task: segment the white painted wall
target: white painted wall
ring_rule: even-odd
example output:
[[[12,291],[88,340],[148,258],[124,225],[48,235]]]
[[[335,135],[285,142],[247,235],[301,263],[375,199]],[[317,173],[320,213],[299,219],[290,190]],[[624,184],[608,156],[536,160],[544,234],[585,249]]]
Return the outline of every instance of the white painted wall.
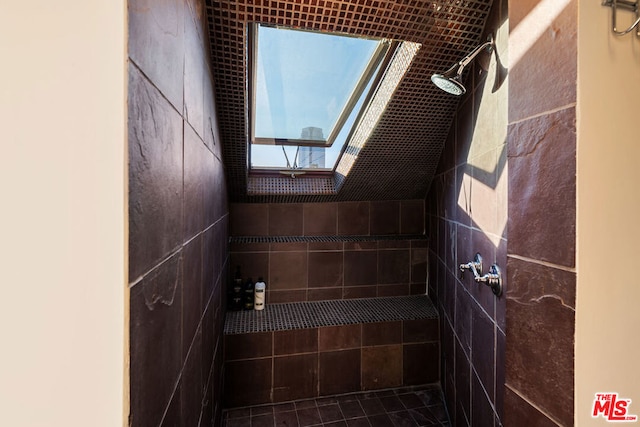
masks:
[[[632,399],[631,413],[640,416],[640,106],[640,38],[630,34],[622,37],[612,35],[610,29],[611,8],[601,6],[601,1],[579,1],[578,58],[578,89],[577,254],[578,279],[577,288],[575,380],[576,384],[575,420],[577,426],[608,425],[602,418],[591,419],[591,411],[595,392],[618,392],[622,397]],[[623,22],[630,21],[631,14],[622,11]]]
[[[0,426],[115,426],[125,424],[125,399],[126,281],[126,0],[100,0],[20,1],[0,0],[0,262]]]

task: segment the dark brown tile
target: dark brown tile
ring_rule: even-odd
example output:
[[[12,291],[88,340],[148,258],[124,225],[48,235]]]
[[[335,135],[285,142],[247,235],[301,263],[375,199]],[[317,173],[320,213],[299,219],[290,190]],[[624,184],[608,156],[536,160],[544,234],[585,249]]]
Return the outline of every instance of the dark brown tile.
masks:
[[[251,418],[251,427],[273,427],[274,425],[274,415],[272,414],[267,414],[263,415],[253,416]]]
[[[471,361],[482,383],[493,403],[495,374],[495,364],[494,360],[495,354],[495,325],[477,305],[473,310],[472,317],[472,342]]]
[[[226,420],[225,425],[225,427],[251,427],[251,418],[247,416],[247,417],[238,418],[234,418]]]
[[[323,424],[323,427],[347,427],[347,425],[346,421],[342,420],[338,421]]]
[[[566,304],[562,296],[553,293],[553,288],[559,288],[558,278],[569,284],[575,280],[574,274],[543,266],[538,269],[539,275],[529,282],[518,280],[511,276],[519,271],[515,265],[509,268],[510,294],[507,295],[507,323],[513,333],[509,334],[506,349],[506,382],[515,390],[538,407],[564,424],[572,424],[574,408],[574,374],[573,365],[574,355],[575,311],[570,307],[571,299],[567,298]],[[548,350],[552,346],[554,357],[548,357]],[[542,377],[539,372],[546,372]]]
[[[354,400],[350,401],[344,401],[339,403],[340,407],[345,419],[348,419],[362,417],[365,415],[363,410],[358,400]]]
[[[303,236],[303,205],[294,203],[292,204],[283,203],[281,204],[268,204],[269,226],[269,236]]]
[[[182,309],[183,317],[182,321],[183,349],[183,357],[185,357],[197,331],[201,317],[203,313],[202,295],[203,291],[202,280],[202,240],[199,235],[189,243],[184,249],[183,293],[182,298]]]
[[[486,394],[477,376],[472,374],[472,386],[471,403],[472,407],[471,412],[471,425],[491,425],[494,421],[495,415],[489,398]]]
[[[302,251],[307,251],[308,247],[308,242],[275,242],[270,244],[270,252],[281,252]]]
[[[342,286],[343,270],[343,252],[308,252],[308,286],[313,288],[322,287],[331,287]]]
[[[343,251],[343,242],[335,242],[309,242],[308,247],[309,251]]]
[[[427,288],[425,283],[420,283],[422,284],[411,284],[409,290],[409,295],[423,295],[427,294]],[[429,294],[430,296],[431,294],[431,290]]]
[[[427,280],[428,248],[412,248],[411,251],[410,282],[424,284]]]
[[[316,400],[316,404],[318,407],[328,405],[337,404],[339,403],[338,398],[339,397],[328,396],[330,397],[321,397],[317,399]]]
[[[180,394],[181,419],[184,425],[198,425],[200,415],[202,408],[202,403],[205,396],[203,392],[204,387],[202,375],[202,361],[201,340],[197,340],[191,348],[185,361],[182,372],[179,389],[175,392]]]
[[[204,229],[205,219],[204,193],[207,180],[206,174],[207,156],[212,156],[199,136],[195,133],[191,127],[187,125],[184,129],[184,208],[183,212],[184,216],[184,234],[183,241],[186,241]]]
[[[407,410],[412,409],[418,408],[426,405],[424,403],[415,393],[404,393],[397,396]]]
[[[456,341],[455,360],[455,408],[451,408],[450,411],[455,412],[455,420],[456,424],[468,424],[467,420],[470,415],[471,388],[471,381],[470,364],[465,353],[461,348],[458,341]]]
[[[392,239],[390,240],[380,240],[376,243],[378,243],[378,249],[409,249],[411,246],[411,241],[402,239]]]
[[[576,141],[575,108],[571,108],[533,118],[510,126],[508,132],[509,144],[508,221],[509,253],[569,267],[575,267],[576,197]]]
[[[343,415],[339,406],[336,402],[335,404],[324,405],[322,406],[318,406],[318,410],[323,424],[339,421],[344,419]]]
[[[307,252],[281,252],[279,253],[271,253],[269,263],[270,263],[269,274],[270,286],[272,290],[298,289],[307,287]]]
[[[423,234],[425,226],[424,204],[424,200],[406,200],[400,202],[400,234]]]
[[[240,236],[269,236],[269,225],[268,206],[263,204],[235,203],[230,205],[230,217],[231,235],[235,237]]]
[[[577,1],[570,1],[557,16],[550,13],[539,19],[544,19],[548,28],[564,28],[563,34],[555,34],[551,32],[543,32],[536,42],[523,53],[515,65],[509,68],[509,123],[513,122],[570,104],[575,103],[576,99],[577,77]],[[509,1],[509,26],[512,31],[539,3],[533,1],[519,2]],[[553,69],[558,77],[551,82],[543,73],[537,71],[541,69]],[[528,90],[538,95],[533,99],[525,95]]]
[[[355,324],[353,325],[348,325],[324,327],[319,328],[319,351],[336,350],[342,350],[350,348],[359,348],[361,345],[361,324]]]
[[[301,355],[274,357],[274,380],[273,400],[279,402],[311,397],[315,396],[317,392],[317,388],[318,374],[317,370],[318,364],[317,354],[305,354]]]
[[[403,321],[403,342],[406,343],[419,342],[438,341],[439,338],[438,319],[417,319],[415,320],[407,320]]]
[[[360,390],[360,373],[361,369],[360,358],[360,349],[347,350],[330,352],[324,352],[319,354],[319,389],[320,395],[328,395],[351,392]]]
[[[392,321],[390,322],[386,322],[366,323],[362,325],[362,345],[365,346],[384,345],[393,344],[398,344],[402,343],[402,321]]]
[[[239,243],[233,242],[235,243],[230,243],[229,248],[230,253],[238,252],[268,252],[270,247],[269,243]]]
[[[378,241],[368,241],[363,240],[359,241],[344,241],[344,251],[353,250],[357,251],[362,250],[374,250],[378,248]]]
[[[505,415],[504,426],[517,425],[523,420],[527,420],[527,425],[535,427],[554,427],[558,425],[548,417],[523,399],[507,387],[505,390]]]
[[[193,127],[201,139],[204,139],[204,117],[205,111],[203,94],[204,90],[205,60],[206,53],[202,46],[202,39],[197,26],[194,21],[190,8],[185,8],[185,18],[184,47],[185,51],[184,60],[184,101],[183,114],[188,123]],[[186,128],[191,126],[185,125]]]
[[[377,297],[377,286],[356,286],[354,287],[345,287],[343,293],[343,299],[366,298]]]
[[[272,346],[273,332],[257,332],[255,333],[234,334],[224,335],[225,347],[225,360],[230,360],[247,359],[272,356],[273,352]]]
[[[371,235],[395,235],[400,233],[400,202],[396,201],[375,201],[370,204],[371,213],[370,214],[370,231]]]
[[[263,415],[268,414],[273,414],[273,405],[264,405],[260,406],[256,406],[251,408],[251,416]]]
[[[344,251],[344,286],[365,285],[373,285],[377,284],[377,251]]]
[[[402,284],[409,283],[410,279],[410,250],[406,249],[406,250],[399,249],[397,250],[378,250],[378,284]]]
[[[281,412],[276,412],[274,418],[275,416],[275,427],[298,427],[299,425],[296,411],[294,409],[293,411]]]
[[[407,344],[403,345],[403,385],[412,385],[432,383],[439,381],[439,346],[437,342],[436,343],[414,344]]]
[[[505,335],[498,329],[497,333],[496,352],[496,368],[495,410],[497,415],[500,420],[504,421],[505,383],[505,368],[506,364],[505,359],[505,351],[506,339]]]
[[[274,331],[274,355],[280,355],[302,353],[313,352],[317,352],[318,348],[318,328],[309,328],[305,329],[280,331]]]
[[[150,4],[141,0],[131,1],[128,8],[129,38],[128,55],[136,65],[142,69],[144,73],[162,92],[178,111],[182,111],[183,101],[184,51],[184,25],[185,3],[181,1],[173,1],[163,4]],[[135,92],[129,86],[129,94]]]
[[[370,397],[372,398],[368,398],[360,400],[360,405],[362,406],[363,410],[368,417],[374,416],[375,415],[384,414],[386,411],[379,398],[375,397]]]
[[[367,390],[396,387],[402,385],[403,360],[402,349],[402,345],[398,344],[398,345],[370,347],[362,348],[362,389]]]
[[[387,413],[400,411],[404,411],[404,406],[396,395],[391,395],[384,397],[380,397],[380,401],[381,401]]]
[[[338,204],[338,235],[369,235],[369,202],[344,202]]]
[[[456,291],[455,312],[455,329],[462,345],[462,347],[466,354],[469,355],[471,346],[471,320],[472,308],[475,303],[468,293],[464,289],[460,288]]]
[[[393,423],[387,414],[379,414],[381,415],[377,415],[368,417],[372,427],[394,427]]]
[[[129,65],[129,98],[128,102],[129,120],[128,132],[129,148],[129,277],[131,282],[148,271],[179,246],[183,239],[182,203],[183,199],[183,172],[182,119],[156,89],[142,75],[135,66]]]
[[[281,291],[277,290],[268,290],[266,300],[268,304],[282,303],[306,301],[307,290],[285,290]]]
[[[380,297],[406,296],[410,294],[410,284],[394,284],[392,285],[377,285],[377,296]]]
[[[227,407],[237,407],[269,403],[272,386],[272,362],[271,358],[270,358],[243,361],[233,361],[225,363],[224,405]]]
[[[337,235],[337,221],[338,203],[307,203],[303,205],[304,229],[304,236],[330,235],[334,236]]]
[[[130,290],[130,335],[131,339],[130,354],[130,398],[132,425],[160,425],[161,418],[171,397],[182,366],[181,325],[181,303],[182,261],[180,256],[176,254]],[[178,399],[176,411],[180,411],[180,404]]]
[[[261,276],[264,278],[267,284],[271,285],[269,273],[269,253],[257,253],[248,252],[244,253],[230,253],[229,267],[231,274],[234,274],[238,266],[240,267],[241,275],[244,283],[250,276],[254,280]]]
[[[250,408],[241,408],[239,409],[233,409],[226,412],[227,419],[238,418],[250,417],[251,413],[251,412]]]
[[[276,414],[282,412],[286,412],[295,411],[295,403],[293,402],[289,402],[285,403],[275,404],[273,406],[273,412]]]
[[[356,418],[346,420],[348,427],[371,427],[370,423],[366,417],[360,417],[362,418]]]
[[[178,387],[172,396],[161,422],[160,427],[169,427],[173,426],[178,425],[183,422],[182,417],[181,408],[182,406],[180,389],[182,387],[179,383]],[[143,420],[136,419],[131,424],[132,427],[145,425]]]
[[[422,408],[417,408],[409,410],[409,412],[415,421],[418,426],[426,426],[439,425],[439,422],[429,409],[425,407],[420,407]]]
[[[304,409],[309,408],[317,408],[316,399],[306,399],[308,400],[304,400],[296,401],[295,404],[296,410]]]
[[[307,297],[308,301],[316,301],[331,300],[342,299],[343,289],[340,287],[336,287],[334,288],[315,288],[309,289],[307,293]]]
[[[298,420],[300,427],[305,427],[314,425],[321,424],[321,420],[317,407],[312,407],[314,408],[309,408],[297,410]]]

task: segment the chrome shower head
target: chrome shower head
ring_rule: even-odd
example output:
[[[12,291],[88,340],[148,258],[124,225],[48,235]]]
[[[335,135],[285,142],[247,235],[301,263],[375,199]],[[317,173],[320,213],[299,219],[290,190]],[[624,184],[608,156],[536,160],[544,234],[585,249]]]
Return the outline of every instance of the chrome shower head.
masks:
[[[493,38],[490,34],[487,42],[477,47],[460,61],[454,65],[442,74],[436,73],[431,76],[432,82],[439,88],[451,94],[459,96],[467,92],[461,81],[464,69],[478,54],[481,50],[485,48],[490,52],[492,51],[494,46]]]
[[[454,77],[452,77],[446,73],[440,74],[436,73],[431,76],[432,82],[439,88],[451,94],[456,95],[460,95],[465,94],[466,90],[464,86],[460,81],[461,75],[457,75]]]

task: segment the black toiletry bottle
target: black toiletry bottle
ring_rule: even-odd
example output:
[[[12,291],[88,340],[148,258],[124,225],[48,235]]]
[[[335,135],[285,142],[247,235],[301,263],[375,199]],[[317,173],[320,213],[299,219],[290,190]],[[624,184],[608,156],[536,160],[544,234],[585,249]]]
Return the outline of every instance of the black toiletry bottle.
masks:
[[[244,310],[254,310],[254,284],[251,277],[249,278],[246,283],[244,287]]]
[[[243,296],[244,298],[242,279],[241,275],[240,266],[237,266],[237,268],[234,279],[232,285],[230,301],[230,310],[235,311],[240,311],[243,307]]]

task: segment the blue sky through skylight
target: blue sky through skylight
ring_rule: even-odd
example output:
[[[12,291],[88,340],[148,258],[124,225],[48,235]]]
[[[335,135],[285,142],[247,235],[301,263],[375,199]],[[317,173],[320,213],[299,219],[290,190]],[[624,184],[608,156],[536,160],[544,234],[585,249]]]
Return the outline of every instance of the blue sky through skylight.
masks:
[[[258,36],[255,111],[255,138],[276,138],[299,139],[303,128],[314,127],[322,129],[323,139],[327,139],[359,80],[377,48],[379,41],[294,30],[286,30],[260,26]],[[285,167],[286,163],[281,146],[273,146],[252,144],[252,167]],[[337,160],[345,135],[342,139],[338,138],[333,150]],[[285,147],[293,164],[296,147]],[[327,158],[325,167],[332,168],[336,160]],[[348,133],[349,122],[344,127]]]

